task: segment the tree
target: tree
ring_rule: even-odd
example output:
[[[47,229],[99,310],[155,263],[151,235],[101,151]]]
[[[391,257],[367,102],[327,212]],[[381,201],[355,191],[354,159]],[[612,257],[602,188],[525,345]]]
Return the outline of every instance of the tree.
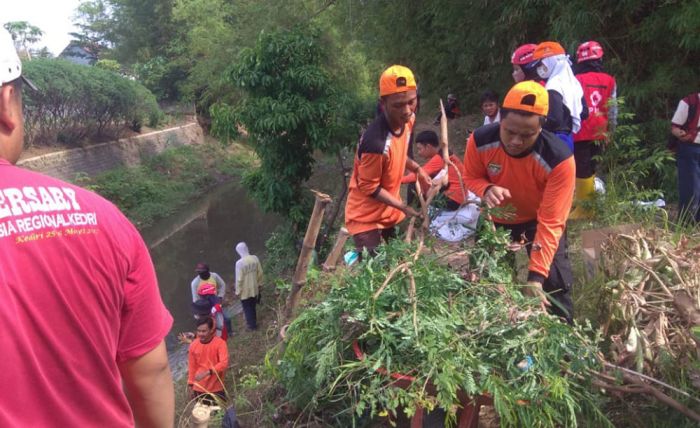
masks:
[[[113,30],[115,23],[112,17],[112,11],[108,2],[104,0],[86,0],[79,5],[73,17],[73,23],[81,30],[78,32],[70,33],[81,45],[98,54],[112,47],[114,37]]]
[[[39,49],[32,49],[31,52],[32,57],[36,59],[37,58],[47,59],[54,58],[54,55],[49,51],[48,47],[45,46]]]
[[[40,28],[33,25],[26,21],[12,21],[6,23],[4,26],[9,32],[15,44],[16,49],[22,54],[26,55],[27,59],[31,60],[31,55],[30,51],[31,45],[38,42],[43,35],[43,31]]]
[[[235,110],[233,117],[214,109],[213,114],[216,131],[217,121],[230,122],[237,119],[247,130],[261,163],[260,167],[244,177],[244,183],[263,210],[278,213],[290,219],[296,226],[306,220],[305,196],[302,191],[303,182],[312,175],[314,162],[313,154],[315,150],[333,153],[352,142],[359,129],[356,113],[360,111],[360,100],[354,99],[353,94],[341,91],[342,83],[327,70],[328,58],[319,30],[306,27],[298,27],[289,31],[278,31],[261,34],[255,46],[242,51],[229,76],[231,83],[236,85],[248,95]]]

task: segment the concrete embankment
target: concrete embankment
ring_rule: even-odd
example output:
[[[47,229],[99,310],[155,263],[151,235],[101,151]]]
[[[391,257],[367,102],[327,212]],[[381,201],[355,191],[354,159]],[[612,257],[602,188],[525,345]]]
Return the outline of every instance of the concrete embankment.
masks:
[[[84,147],[64,150],[20,160],[18,165],[28,169],[38,171],[57,178],[71,182],[75,180],[81,174],[92,176],[120,167],[137,165],[144,159],[158,154],[167,149],[192,144],[200,144],[204,142],[203,130],[196,122],[184,125],[148,133],[118,140]]]

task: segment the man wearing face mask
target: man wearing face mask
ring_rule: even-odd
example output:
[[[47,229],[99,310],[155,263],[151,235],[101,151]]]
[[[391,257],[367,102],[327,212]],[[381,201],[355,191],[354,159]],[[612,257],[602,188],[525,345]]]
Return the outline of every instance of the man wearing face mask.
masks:
[[[519,47],[512,53],[511,62],[513,66],[513,71],[512,76],[516,84],[526,80],[538,80],[536,66],[538,62],[533,58],[534,52],[537,46],[536,44],[526,44]]]
[[[583,96],[583,90],[579,82],[574,75],[565,51],[558,42],[547,41],[539,44],[535,50],[533,57],[537,64],[537,73],[540,78],[546,80],[546,88],[549,95],[549,112],[544,127],[547,131],[551,131],[564,141],[572,152],[574,151],[573,134],[580,130],[582,121],[588,117],[588,111]]]
[[[403,202],[400,196],[401,180],[406,170],[416,173],[417,178],[423,188],[430,188],[430,176],[413,160],[408,157],[408,150],[415,121],[415,111],[417,103],[416,81],[410,69],[400,65],[393,65],[384,71],[380,78],[379,87],[383,113],[372,122],[362,136],[355,156],[353,170],[349,185],[349,192],[345,210],[346,227],[353,237],[357,251],[361,253],[366,248],[371,255],[381,241],[393,237],[395,226],[407,216],[419,216],[417,211]]]
[[[570,293],[573,276],[567,250],[565,228],[572,201],[575,179],[575,167],[573,155],[563,142],[553,134],[541,128],[548,113],[548,92],[539,84],[530,80],[516,84],[506,95],[501,110],[501,122],[480,127],[469,137],[465,154],[464,167],[464,182],[468,189],[483,199],[489,208],[511,205],[515,208],[515,216],[507,218],[493,215],[496,225],[510,230],[514,242],[526,241],[526,248],[530,257],[528,279],[528,289],[540,297],[543,307],[548,307],[550,312],[564,318],[571,324],[573,317],[573,305]]]

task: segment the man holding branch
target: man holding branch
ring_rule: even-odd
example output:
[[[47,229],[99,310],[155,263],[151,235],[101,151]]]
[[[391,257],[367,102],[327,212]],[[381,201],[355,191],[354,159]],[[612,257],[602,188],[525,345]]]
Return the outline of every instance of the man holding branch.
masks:
[[[465,155],[465,185],[485,202],[488,208],[511,205],[516,209],[513,217],[493,215],[496,225],[510,230],[513,241],[525,244],[530,257],[528,279],[528,288],[541,298],[543,307],[548,307],[550,312],[564,318],[571,324],[573,317],[573,305],[570,293],[573,277],[567,249],[565,228],[573,197],[575,182],[575,165],[573,155],[566,145],[554,134],[541,128],[548,111],[548,95],[546,89],[536,82],[527,81],[516,84],[506,95],[501,109],[501,122],[481,127],[469,137]]]
[[[416,82],[412,71],[402,65],[394,65],[385,70],[380,77],[379,88],[383,112],[369,126],[362,136],[356,153],[345,212],[346,227],[353,238],[357,251],[361,253],[365,248],[372,255],[382,239],[387,240],[394,236],[394,227],[407,216],[420,216],[417,211],[402,201],[400,196],[401,180],[406,170],[416,173],[417,179],[425,188],[429,188],[431,180],[428,174],[414,161],[408,157],[408,150],[412,136],[417,102]]]

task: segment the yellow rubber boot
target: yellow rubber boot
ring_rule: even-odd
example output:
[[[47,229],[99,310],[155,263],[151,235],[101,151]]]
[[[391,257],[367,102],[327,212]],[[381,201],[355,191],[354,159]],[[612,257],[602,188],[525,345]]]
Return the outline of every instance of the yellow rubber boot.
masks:
[[[589,208],[585,208],[581,202],[586,202],[592,200],[595,192],[595,176],[581,179],[577,178],[574,199],[575,207],[569,215],[569,220],[579,220],[592,218],[592,212]]]

